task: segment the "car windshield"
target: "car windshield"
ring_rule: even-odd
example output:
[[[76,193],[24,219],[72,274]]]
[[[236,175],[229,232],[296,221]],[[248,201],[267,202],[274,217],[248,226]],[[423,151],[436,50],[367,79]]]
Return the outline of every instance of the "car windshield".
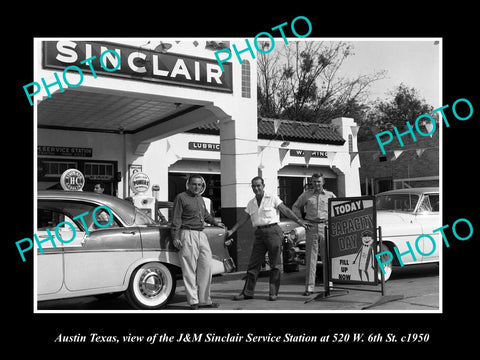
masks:
[[[156,224],[154,220],[149,216],[136,207],[135,210],[135,219],[134,221],[135,225],[154,225]]]
[[[415,194],[387,194],[381,195],[377,195],[376,204],[377,210],[400,211],[409,212],[413,212],[419,199],[419,196]]]

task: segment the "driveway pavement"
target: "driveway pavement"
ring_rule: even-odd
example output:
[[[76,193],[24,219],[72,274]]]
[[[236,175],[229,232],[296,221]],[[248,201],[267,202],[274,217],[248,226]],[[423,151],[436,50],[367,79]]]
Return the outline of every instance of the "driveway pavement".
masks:
[[[440,304],[439,287],[440,282],[438,265],[432,264],[422,264],[401,268],[396,268],[390,279],[385,285],[385,298],[381,296],[380,287],[352,285],[344,285],[348,290],[340,289],[343,295],[320,299],[318,292],[309,297],[303,297],[305,269],[302,265],[299,272],[289,273],[282,273],[282,278],[279,296],[277,301],[268,301],[268,273],[263,273],[258,280],[254,299],[242,301],[232,301],[233,297],[243,289],[245,272],[240,272],[214,277],[212,281],[211,292],[212,299],[220,304],[219,309],[207,310],[201,310],[197,312],[236,312],[240,311],[249,312],[334,312],[401,311],[438,312]],[[101,299],[91,296],[42,302],[38,306],[38,310],[95,310],[132,311],[123,295],[114,299]],[[187,305],[183,282],[179,280],[175,294],[164,311],[178,312],[191,311]],[[378,300],[389,300],[391,296],[402,298],[378,304]],[[322,280],[320,277],[316,291],[323,290]],[[369,291],[361,291],[360,289],[379,290],[375,292]],[[338,295],[336,291],[331,294]]]

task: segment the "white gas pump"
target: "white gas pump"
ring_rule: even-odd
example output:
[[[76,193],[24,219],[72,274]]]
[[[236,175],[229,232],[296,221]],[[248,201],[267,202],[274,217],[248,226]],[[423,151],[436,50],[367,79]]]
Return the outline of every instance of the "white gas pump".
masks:
[[[148,175],[142,172],[137,172],[131,176],[129,184],[131,189],[134,193],[133,197],[133,202],[135,206],[154,219],[155,217],[155,198],[152,196],[146,193],[150,186],[150,181]]]

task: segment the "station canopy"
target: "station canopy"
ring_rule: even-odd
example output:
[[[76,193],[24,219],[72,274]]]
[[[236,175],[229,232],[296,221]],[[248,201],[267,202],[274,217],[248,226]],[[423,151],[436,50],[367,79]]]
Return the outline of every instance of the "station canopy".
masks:
[[[53,93],[51,98],[45,97],[38,105],[37,122],[38,128],[77,131],[87,131],[122,134],[132,134],[134,143],[149,142],[181,132],[188,130],[206,123],[216,122],[221,119],[230,117],[212,102],[199,100],[178,98],[160,95],[139,93],[134,92],[81,86],[77,88],[71,88]]]

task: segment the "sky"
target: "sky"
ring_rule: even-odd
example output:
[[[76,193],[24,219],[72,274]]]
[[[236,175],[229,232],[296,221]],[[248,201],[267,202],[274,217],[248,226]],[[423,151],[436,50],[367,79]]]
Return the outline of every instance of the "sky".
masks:
[[[402,83],[417,90],[420,98],[424,98],[427,103],[435,108],[442,106],[441,101],[441,39],[433,38],[409,38],[405,39],[385,38],[344,39],[339,38],[328,39],[312,38],[307,41],[343,41],[353,45],[353,53],[345,59],[337,75],[355,78],[361,75],[373,74],[379,71],[386,70],[384,79],[373,82],[370,87],[368,100],[373,101],[377,99],[384,100],[390,98],[389,93]],[[296,39],[289,39],[289,45],[283,45],[282,39],[276,39],[276,44],[280,43],[279,47],[288,46],[294,41],[303,41],[308,38],[300,40]],[[439,44],[434,43],[439,40]]]
[[[384,99],[388,97],[388,92],[392,90],[402,82],[409,87],[413,87],[418,90],[420,97],[424,98],[426,102],[435,108],[441,106],[441,80],[440,76],[441,56],[441,44],[434,44],[437,39],[413,39],[387,40],[381,39],[373,41],[367,39],[360,41],[349,41],[354,47],[354,54],[347,58],[342,66],[341,72],[347,76],[352,76],[371,73],[381,70],[387,70],[385,79],[375,82],[370,89],[370,99],[373,100],[377,98]]]

